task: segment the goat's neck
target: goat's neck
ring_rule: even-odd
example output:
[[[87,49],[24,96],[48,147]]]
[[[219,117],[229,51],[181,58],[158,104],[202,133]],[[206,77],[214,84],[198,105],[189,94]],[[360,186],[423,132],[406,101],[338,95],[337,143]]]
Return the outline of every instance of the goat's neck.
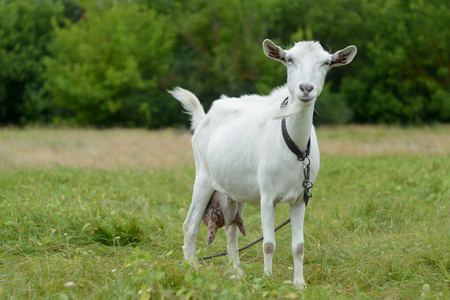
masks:
[[[310,138],[313,124],[312,123],[314,111],[314,105],[306,106],[296,114],[286,118],[286,127],[289,134],[291,138],[297,145],[302,151],[306,150],[308,142]],[[298,101],[297,99],[293,101]]]

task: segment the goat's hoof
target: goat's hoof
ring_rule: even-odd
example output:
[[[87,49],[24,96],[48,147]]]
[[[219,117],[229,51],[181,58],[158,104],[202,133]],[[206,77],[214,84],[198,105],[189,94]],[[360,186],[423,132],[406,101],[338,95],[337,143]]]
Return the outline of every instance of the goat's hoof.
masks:
[[[230,279],[235,279],[242,280],[244,278],[244,274],[242,269],[240,268],[237,269],[233,271],[235,272],[230,276]]]
[[[194,270],[198,270],[201,266],[201,265],[198,260],[199,259],[193,258],[195,259],[186,259],[181,263],[185,268],[189,268]]]
[[[234,279],[241,280],[244,278],[244,275],[238,274],[234,274],[230,276],[230,279]]]
[[[272,272],[268,270],[264,270],[263,274],[263,278],[273,278],[273,274]]]
[[[294,280],[293,283],[296,288],[302,291],[305,291],[307,289],[306,284],[304,280],[300,280],[298,281]]]

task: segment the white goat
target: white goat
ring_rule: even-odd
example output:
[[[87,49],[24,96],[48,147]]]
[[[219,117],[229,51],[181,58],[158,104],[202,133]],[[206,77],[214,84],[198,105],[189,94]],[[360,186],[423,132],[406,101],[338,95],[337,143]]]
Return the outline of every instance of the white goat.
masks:
[[[304,151],[310,142],[310,181],[314,182],[319,169],[319,151],[315,132],[312,122],[315,102],[322,90],[327,71],[332,67],[344,65],[350,63],[358,51],[354,45],[332,54],[327,53],[318,42],[298,42],[292,49],[284,50],[267,39],[263,43],[264,53],[271,59],[282,62],[287,68],[287,84],[274,90],[269,96],[247,95],[240,98],[230,98],[223,96],[213,104],[207,115],[195,95],[185,89],[177,88],[169,92],[179,101],[192,118],[192,127],[195,131],[192,140],[196,171],[196,175],[191,205],[183,227],[185,236],[183,248],[185,259],[190,260],[195,259],[197,238],[202,217],[213,193],[218,191],[228,196],[239,204],[239,217],[243,213],[246,203],[259,203],[261,208],[261,219],[263,234],[264,274],[272,274],[272,260],[276,246],[274,231],[275,209],[279,203],[289,203],[292,233],[292,251],[294,259],[294,273],[293,284],[300,288],[306,287],[303,272],[304,245],[303,226],[305,212],[304,189],[302,183],[304,179],[303,165],[289,149],[282,135],[280,119],[284,118],[288,134],[298,147]],[[237,225],[226,226],[229,259],[233,262],[233,267],[240,277],[242,271],[238,266],[239,261],[237,235]],[[288,97],[287,107],[280,108],[280,104]]]

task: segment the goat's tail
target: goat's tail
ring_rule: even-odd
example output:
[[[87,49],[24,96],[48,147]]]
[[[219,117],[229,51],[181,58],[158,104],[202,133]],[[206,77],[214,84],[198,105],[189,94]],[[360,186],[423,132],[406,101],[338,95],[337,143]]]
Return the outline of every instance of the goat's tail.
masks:
[[[191,116],[191,130],[195,130],[200,123],[205,117],[205,112],[198,98],[191,92],[187,90],[183,89],[179,87],[177,87],[172,90],[167,92],[172,94],[182,105],[186,113]]]

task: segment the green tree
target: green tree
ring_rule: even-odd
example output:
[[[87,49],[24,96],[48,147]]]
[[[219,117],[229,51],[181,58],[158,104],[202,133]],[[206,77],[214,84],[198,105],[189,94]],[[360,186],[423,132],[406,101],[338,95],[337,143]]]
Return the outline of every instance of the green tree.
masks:
[[[448,46],[450,42],[450,31],[445,29],[450,27],[450,12],[448,1],[442,0],[431,1],[415,0],[344,0],[330,1],[309,1],[309,9],[304,18],[313,29],[314,37],[330,45],[336,50],[348,43],[355,44],[358,48],[358,55],[350,67],[333,70],[328,79],[332,82],[331,92],[338,93],[354,112],[353,122],[361,123],[380,123],[418,124],[428,122],[450,122],[449,65]]]
[[[450,27],[450,11],[447,1],[434,1],[428,2],[419,0],[403,1],[392,1],[383,1],[367,2],[365,9],[369,14],[374,7],[378,8],[371,17],[371,25],[376,27],[372,40],[367,42],[367,65],[363,66],[361,81],[366,81],[364,92],[360,93],[360,98],[354,98],[355,103],[356,121],[362,121],[393,123],[420,123],[436,121],[450,122],[449,68],[450,64],[448,52],[448,46],[450,42],[450,31],[445,29]],[[352,82],[347,82],[343,88],[351,91]],[[377,26],[375,19],[385,26]]]
[[[43,70],[42,56],[46,54],[46,47],[51,38],[52,26],[51,22],[61,22],[63,15],[63,6],[60,1],[46,0],[17,0],[13,1],[0,1],[0,124],[17,124],[40,118],[48,109],[48,105],[44,100],[44,94],[42,90],[42,80],[40,76]]]
[[[217,99],[220,94],[226,94],[230,96],[239,96],[243,94],[256,93],[268,94],[275,87],[286,84],[285,67],[266,58],[262,50],[261,43],[267,37],[288,48],[296,41],[307,39],[314,39],[313,32],[314,25],[310,24],[302,2],[295,2],[284,0],[229,1],[225,2],[200,0],[186,2],[181,1],[175,3],[176,11],[174,18],[178,23],[180,37],[175,70],[182,85],[196,92],[202,102],[208,106],[212,100]],[[352,112],[342,97],[328,90],[320,100],[322,108],[321,119],[325,122],[345,123],[352,117]],[[345,115],[336,116],[331,108],[338,106]],[[298,16],[303,9],[305,12]]]
[[[266,36],[265,18],[268,12],[264,9],[265,5],[263,0],[247,1],[236,0],[224,1],[192,0],[188,2],[180,1],[175,3],[175,13],[173,19],[177,22],[179,34],[178,48],[174,69],[179,79],[179,84],[191,89],[197,93],[202,102],[208,106],[212,100],[217,99],[220,94],[227,94],[231,96],[238,96],[245,93],[268,92],[267,84],[284,73],[277,65],[266,64],[267,60],[263,53],[261,46],[263,40]],[[271,73],[266,72],[265,68],[274,69]]]
[[[285,67],[265,58],[260,43],[267,37],[287,48],[299,40],[320,40],[331,53],[353,43],[358,47],[358,55],[350,66],[333,70],[327,77],[327,85],[317,104],[321,122],[396,123],[450,122],[449,65],[448,46],[450,42],[450,12],[448,0],[342,0],[336,1],[314,0],[257,0],[251,1],[167,0],[0,0],[0,124],[50,120],[78,124],[102,126],[142,126],[151,127],[172,126],[186,119],[177,103],[166,93],[166,89],[178,84],[194,91],[206,107],[221,94],[236,96],[248,93],[267,93],[273,88],[286,82]]]
[[[81,4],[85,10],[85,17],[76,23],[67,22],[65,26],[55,28],[55,37],[49,47],[50,55],[44,60],[45,66],[46,89],[59,110],[59,120],[85,125],[110,126],[114,125],[133,126],[150,126],[160,123],[154,121],[155,115],[162,110],[165,104],[153,101],[161,92],[159,88],[160,81],[169,68],[168,62],[171,57],[175,36],[175,30],[168,18],[160,15],[144,6],[131,4],[115,4],[108,1],[98,2],[102,5],[91,5],[89,1]]]

